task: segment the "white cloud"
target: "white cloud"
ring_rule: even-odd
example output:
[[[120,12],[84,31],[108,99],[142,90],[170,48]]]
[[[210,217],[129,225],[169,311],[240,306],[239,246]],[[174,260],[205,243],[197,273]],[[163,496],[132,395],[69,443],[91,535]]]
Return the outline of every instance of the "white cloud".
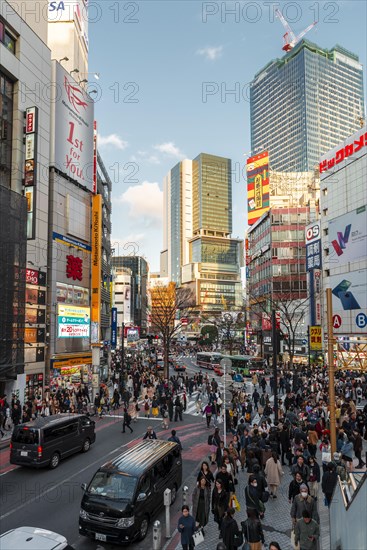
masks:
[[[140,223],[145,223],[145,226],[150,226],[153,224],[161,223],[163,208],[163,192],[159,187],[159,183],[153,182],[143,181],[142,184],[130,187],[117,199],[121,203],[129,206],[129,217],[135,220],[138,219]]]
[[[223,48],[223,46],[219,46],[217,47],[207,47],[197,50],[196,54],[200,55],[206,58],[206,59],[214,61],[222,56]]]
[[[173,142],[164,142],[166,143],[159,144],[154,146],[154,149],[158,150],[160,152],[168,155],[174,157],[180,158],[184,158],[186,156],[178,147],[177,148]]]
[[[99,133],[98,136],[97,145],[102,147],[105,146],[111,146],[121,150],[125,150],[129,143],[123,140],[116,134],[111,134],[107,136],[101,136]]]
[[[157,155],[152,155],[145,151],[137,151],[136,155],[132,155],[130,159],[130,160],[138,163],[143,161],[148,163],[155,164],[160,164],[161,162]]]

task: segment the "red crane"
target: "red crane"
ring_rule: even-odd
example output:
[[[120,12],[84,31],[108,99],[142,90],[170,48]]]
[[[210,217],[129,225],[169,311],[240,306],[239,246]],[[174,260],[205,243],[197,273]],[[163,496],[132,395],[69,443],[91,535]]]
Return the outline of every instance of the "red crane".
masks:
[[[279,18],[283,25],[286,30],[286,32],[283,36],[284,45],[283,45],[282,49],[287,52],[294,48],[294,47],[301,39],[308,32],[317,24],[317,20],[310,25],[297,36],[296,36],[278,8],[275,8],[275,15]]]

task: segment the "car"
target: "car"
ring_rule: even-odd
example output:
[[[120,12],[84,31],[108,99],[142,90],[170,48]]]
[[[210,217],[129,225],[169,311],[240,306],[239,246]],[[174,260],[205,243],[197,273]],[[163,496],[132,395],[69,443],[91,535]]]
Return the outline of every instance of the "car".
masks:
[[[162,371],[163,369],[164,371],[164,365],[163,361],[158,361],[156,364],[156,370]]]
[[[184,364],[180,364],[176,363],[174,366],[174,370],[177,372],[185,372],[186,370],[186,366]]]
[[[217,366],[215,368],[214,366],[214,370],[213,368],[215,374],[219,376],[223,376],[224,374],[223,369],[222,371],[221,367]]]
[[[45,529],[34,527],[25,526],[13,529],[6,532],[0,536],[0,546],[1,550],[66,550],[75,550],[72,546],[68,544],[67,539],[63,536],[51,531]]]

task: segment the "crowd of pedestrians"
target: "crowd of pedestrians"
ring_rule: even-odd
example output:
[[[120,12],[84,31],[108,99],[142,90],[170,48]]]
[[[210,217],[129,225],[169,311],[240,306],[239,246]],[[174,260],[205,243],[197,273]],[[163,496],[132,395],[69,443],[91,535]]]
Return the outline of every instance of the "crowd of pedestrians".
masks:
[[[280,392],[278,420],[274,418],[271,396],[272,390],[267,394],[268,385],[265,378],[257,377],[252,395],[247,395],[245,389],[234,390],[227,411],[227,446],[221,434],[222,396],[217,387],[209,382],[205,388],[199,388],[201,395],[200,409],[204,414],[207,426],[211,430],[208,440],[209,460],[203,462],[197,477],[197,485],[192,495],[192,514],[194,529],[205,529],[211,513],[218,528],[218,549],[233,550],[246,542],[251,550],[261,550],[265,540],[262,522],[266,514],[267,502],[272,499],[287,498],[291,504],[289,523],[291,529],[293,546],[304,550],[317,550],[320,537],[319,506],[330,506],[338,478],[346,480],[348,473],[365,466],[362,456],[363,439],[367,440],[367,404],[362,408],[356,408],[367,395],[367,380],[356,373],[338,373],[336,382],[337,452],[331,454],[327,370],[321,366],[310,371],[306,369],[294,373],[282,372],[278,381]],[[240,509],[236,493],[238,489],[238,478],[243,475],[247,476],[244,498],[246,505],[246,516]],[[278,493],[286,467],[292,477],[285,494]],[[273,541],[270,546],[273,550],[280,549],[279,542]],[[187,541],[183,548],[192,548]],[[254,423],[256,414],[260,420]],[[324,496],[319,503],[321,492]]]

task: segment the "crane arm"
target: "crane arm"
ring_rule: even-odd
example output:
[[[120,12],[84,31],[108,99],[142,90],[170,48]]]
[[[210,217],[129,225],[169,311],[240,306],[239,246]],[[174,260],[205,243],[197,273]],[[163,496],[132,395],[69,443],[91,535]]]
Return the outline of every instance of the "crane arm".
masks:
[[[311,24],[304,30],[295,38],[295,43],[298,43],[304,35],[310,31],[317,23],[316,21]]]
[[[287,33],[289,36],[289,42],[293,42],[296,38],[293,32],[288,23],[283,16],[281,12],[277,7],[275,10],[275,15],[279,18],[287,32]]]

